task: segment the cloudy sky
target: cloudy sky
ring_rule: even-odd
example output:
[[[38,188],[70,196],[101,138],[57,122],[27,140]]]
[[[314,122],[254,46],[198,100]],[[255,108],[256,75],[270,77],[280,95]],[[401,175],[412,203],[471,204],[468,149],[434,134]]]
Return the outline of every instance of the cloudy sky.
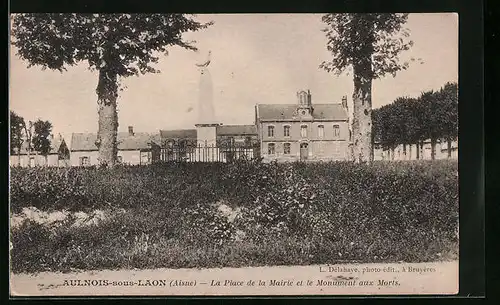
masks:
[[[335,76],[317,68],[321,62],[329,59],[321,16],[317,14],[241,14],[237,15],[197,15],[197,19],[203,22],[212,20],[215,24],[205,31],[186,34],[186,39],[197,41],[198,53],[173,47],[167,56],[162,56],[156,66],[162,73],[129,78],[122,81],[126,88],[121,94],[118,101],[119,131],[126,131],[129,125],[134,126],[135,131],[153,132],[162,129],[194,128],[197,118],[199,72],[194,64],[203,60],[208,50],[212,50],[212,62],[209,68],[212,75],[215,113],[220,122],[226,124],[252,124],[254,117],[254,105],[258,103],[296,103],[296,91],[303,89],[311,89],[313,103],[338,103],[343,95],[352,96],[352,75]],[[97,132],[97,111],[96,96],[97,74],[89,71],[84,63],[63,73],[39,69],[35,67],[27,69],[27,64],[16,57],[11,48],[10,85],[10,109],[16,112],[27,120],[43,119],[53,122],[55,133],[62,133],[66,138],[72,132]],[[458,81],[458,16],[454,14],[411,14],[407,24],[415,46],[401,58],[422,58],[423,64],[414,63],[407,71],[400,72],[395,78],[389,76],[373,82],[373,104],[375,108],[391,102],[399,96],[418,96],[422,91],[440,88],[446,81]]]

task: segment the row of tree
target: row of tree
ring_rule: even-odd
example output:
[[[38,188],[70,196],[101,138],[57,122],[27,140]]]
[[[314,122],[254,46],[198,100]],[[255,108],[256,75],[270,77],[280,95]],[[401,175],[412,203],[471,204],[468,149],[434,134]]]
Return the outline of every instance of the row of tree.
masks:
[[[436,152],[436,145],[438,141],[447,141],[448,145],[448,156],[451,157],[451,141],[458,139],[458,83],[447,82],[439,91],[429,91],[423,92],[418,98],[402,97],[398,98],[392,103],[373,110],[372,116],[373,126],[373,140],[381,145],[384,150],[392,150],[399,145],[403,145],[403,153],[406,154],[407,145],[415,144],[417,148],[417,158],[420,158],[419,154],[425,140],[431,139],[431,158],[434,159]]]
[[[31,121],[25,122],[24,118],[12,111],[10,111],[10,151],[11,155],[20,154],[23,148],[26,149],[26,154],[37,153],[46,157],[50,152],[52,148],[51,145],[52,123],[50,122],[39,119],[34,122]]]

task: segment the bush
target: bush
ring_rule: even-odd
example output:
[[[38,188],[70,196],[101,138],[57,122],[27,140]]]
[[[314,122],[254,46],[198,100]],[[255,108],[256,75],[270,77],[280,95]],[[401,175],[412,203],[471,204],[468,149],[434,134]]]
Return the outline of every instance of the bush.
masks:
[[[266,163],[243,161],[229,164],[215,163],[199,164],[195,163],[157,164],[146,166],[122,166],[109,170],[93,168],[52,168],[30,169],[15,168],[11,170],[11,209],[16,212],[31,205],[45,211],[63,209],[75,211],[88,211],[95,209],[123,208],[128,211],[92,228],[74,228],[68,224],[50,230],[44,229],[33,223],[28,223],[13,232],[13,271],[62,270],[69,267],[88,269],[136,267],[198,267],[330,263],[340,260],[381,261],[426,261],[453,257],[458,242],[456,232],[458,221],[458,174],[457,162],[444,161],[376,162],[370,165],[337,162],[325,163]],[[213,205],[221,201],[234,209],[240,209],[239,217],[231,221],[219,214]],[[245,232],[242,241],[237,233]]]

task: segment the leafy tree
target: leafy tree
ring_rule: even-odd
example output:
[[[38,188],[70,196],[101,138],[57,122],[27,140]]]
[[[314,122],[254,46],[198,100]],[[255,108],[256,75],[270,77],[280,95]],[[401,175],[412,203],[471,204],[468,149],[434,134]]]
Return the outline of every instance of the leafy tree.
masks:
[[[371,96],[372,80],[383,77],[387,74],[395,76],[398,71],[405,69],[409,66],[408,62],[399,63],[399,56],[402,51],[409,50],[412,45],[412,41],[405,41],[410,33],[402,27],[407,22],[408,14],[361,14],[356,13],[352,14],[325,14],[322,19],[327,26],[324,31],[327,37],[327,50],[331,52],[333,56],[331,61],[324,62],[319,66],[329,72],[340,74],[348,68],[352,68],[354,84],[353,103],[353,134],[355,158],[355,162],[373,162],[372,131],[372,100]]]
[[[18,165],[20,165],[20,156],[19,156],[23,142],[23,129],[25,125],[25,122],[23,118],[12,111],[10,111],[10,154],[13,155],[17,153],[19,157],[18,160]]]
[[[441,125],[440,116],[440,111],[438,103],[438,97],[434,89],[429,91],[423,92],[419,98],[421,103],[422,110],[422,114],[425,119],[423,128],[422,126],[424,139],[431,139],[431,159],[434,160],[436,155],[436,147],[437,141],[440,136],[440,123]]]
[[[202,24],[183,14],[76,14],[38,13],[36,14],[15,14],[12,19],[12,43],[17,49],[17,55],[31,66],[39,66],[63,72],[68,67],[83,61],[87,62],[90,70],[98,72],[98,83],[96,88],[98,109],[98,134],[96,145],[99,151],[100,164],[104,166],[114,166],[117,160],[117,131],[118,127],[117,102],[120,78],[149,73],[159,72],[151,66],[158,61],[158,52],[167,53],[167,46],[178,46],[191,50],[196,50],[192,42],[184,41],[181,34],[205,28],[212,23]]]
[[[39,119],[33,123],[34,131],[32,141],[34,150],[38,152],[45,157],[47,162],[47,157],[51,150],[51,140],[52,124],[48,121],[43,121]]]
[[[411,116],[411,120],[414,127],[412,129],[410,135],[410,143],[416,144],[416,158],[419,159],[423,158],[421,151],[423,146],[423,142],[426,138],[426,118],[425,116],[426,114],[424,110],[425,108],[422,101],[418,98],[412,98],[408,105],[408,109]]]
[[[440,133],[441,137],[447,141],[447,154],[448,158],[451,158],[451,141],[458,139],[458,84],[454,83],[448,82],[440,89],[439,94],[438,100],[440,112]]]

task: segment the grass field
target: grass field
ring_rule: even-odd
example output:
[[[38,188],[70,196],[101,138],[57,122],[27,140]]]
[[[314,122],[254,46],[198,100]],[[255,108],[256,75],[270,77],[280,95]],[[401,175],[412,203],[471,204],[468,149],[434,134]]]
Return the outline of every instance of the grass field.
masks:
[[[26,214],[27,208],[36,208],[42,213],[65,213],[65,217],[45,224],[30,217],[11,228],[11,266],[13,272],[25,272],[145,268],[237,267],[246,266],[323,264],[341,262],[419,262],[456,259],[458,255],[458,166],[456,161],[441,160],[413,162],[377,162],[371,165],[360,165],[349,163],[313,163],[267,164],[256,162],[243,162],[231,164],[156,164],[148,166],[124,166],[109,170],[93,168],[73,168],[11,169],[11,219]],[[77,222],[83,213],[91,214],[98,210],[103,216],[90,222]]]

